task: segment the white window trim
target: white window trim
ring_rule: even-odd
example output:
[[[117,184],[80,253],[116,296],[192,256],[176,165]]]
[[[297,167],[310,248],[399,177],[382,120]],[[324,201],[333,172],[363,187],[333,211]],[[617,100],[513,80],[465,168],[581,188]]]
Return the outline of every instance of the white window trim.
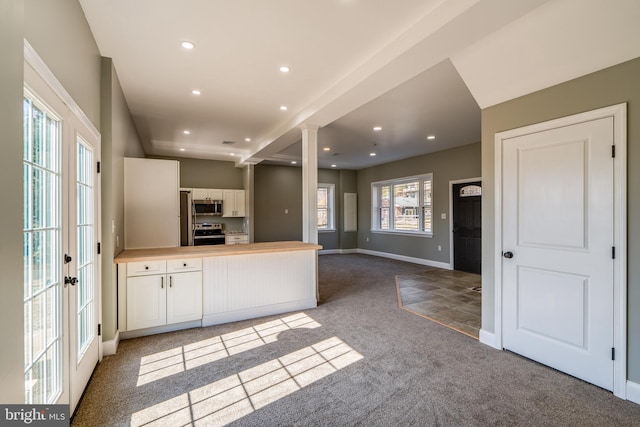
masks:
[[[371,184],[371,223],[370,232],[377,234],[401,235],[417,237],[433,237],[433,173],[425,173],[423,174],[373,182]],[[418,208],[422,213],[424,190],[421,183],[427,180],[431,182],[431,204],[430,202],[432,225],[430,231],[416,230],[404,230],[386,229],[378,228],[379,224],[377,212],[379,208],[379,189],[381,186],[403,184],[408,182],[419,181],[421,185],[419,192],[419,199]],[[423,228],[424,220],[421,213],[420,223],[420,227]],[[392,213],[390,213],[390,221],[392,224],[393,218]]]
[[[328,227],[326,228],[317,227],[318,233],[326,233],[333,232],[337,231],[336,226],[335,199],[335,184],[323,183],[318,183],[318,189],[322,188],[326,188],[328,191],[328,205],[327,209]],[[316,217],[317,215],[317,209],[316,211]]]

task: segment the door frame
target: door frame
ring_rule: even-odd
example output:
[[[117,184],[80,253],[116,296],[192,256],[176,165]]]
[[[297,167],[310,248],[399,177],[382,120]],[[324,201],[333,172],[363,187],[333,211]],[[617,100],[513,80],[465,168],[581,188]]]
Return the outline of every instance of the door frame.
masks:
[[[97,143],[95,160],[101,161],[101,150],[102,144],[101,135],[97,128],[86,115],[43,60],[25,38],[24,41],[24,63],[29,65],[35,72],[39,78],[58,99],[64,103],[68,111],[64,117],[63,136],[72,119],[79,122],[83,132],[78,132],[77,128],[73,128],[73,134],[71,150],[75,149],[76,137],[78,133],[85,138],[94,139]],[[65,337],[64,345],[63,370],[62,374],[65,378],[63,382],[67,388],[69,402],[73,409],[72,395],[70,391],[71,386],[71,362],[74,358],[71,353],[71,346],[68,335],[70,335],[68,330],[62,330]],[[97,325],[102,323],[102,255],[97,253],[95,261],[97,270],[96,277],[95,309]],[[96,243],[102,242],[102,175],[98,174],[95,178],[96,206]],[[95,338],[98,343],[98,363],[103,359],[103,348],[102,335],[96,334]],[[63,316],[69,316],[67,305],[63,309]],[[64,209],[68,209],[66,199],[63,203]],[[65,324],[69,326],[69,319],[65,319]],[[38,88],[31,88],[38,94]],[[65,177],[61,186],[66,185]],[[69,190],[65,189],[63,194]]]
[[[453,271],[454,268],[454,250],[453,227],[453,184],[460,184],[472,182],[482,182],[482,177],[477,177],[475,178],[469,178],[454,180],[450,180],[449,183],[449,238],[450,266]]]
[[[494,210],[494,243],[495,247],[494,262],[494,332],[493,347],[503,350],[502,335],[503,309],[502,296],[503,290],[502,273],[502,151],[505,141],[512,138],[608,117],[613,117],[615,151],[614,164],[614,196],[613,233],[616,256],[614,261],[613,276],[614,307],[613,312],[614,319],[613,344],[616,350],[614,363],[613,394],[619,398],[626,399],[627,364],[627,208],[627,103],[621,103],[616,105],[497,133],[494,141],[495,191]]]

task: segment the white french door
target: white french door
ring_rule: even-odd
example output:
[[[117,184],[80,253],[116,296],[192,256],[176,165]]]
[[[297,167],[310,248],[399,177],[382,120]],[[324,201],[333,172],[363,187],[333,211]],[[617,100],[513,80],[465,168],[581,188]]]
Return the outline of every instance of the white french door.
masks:
[[[99,223],[99,176],[96,169],[100,154],[99,136],[95,130],[84,124],[51,87],[29,64],[25,62],[25,92],[23,104],[24,139],[24,297],[25,402],[36,404],[69,403],[73,412],[99,358],[98,326],[100,315],[99,295],[101,266],[98,251]]]

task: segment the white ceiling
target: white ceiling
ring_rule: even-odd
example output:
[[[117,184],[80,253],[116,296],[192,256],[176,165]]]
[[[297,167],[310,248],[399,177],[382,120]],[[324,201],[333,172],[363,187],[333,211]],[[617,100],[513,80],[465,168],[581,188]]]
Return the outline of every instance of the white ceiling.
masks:
[[[385,0],[134,0],[79,0],[102,55],[112,59],[146,154],[234,161],[239,165],[268,161],[287,164],[300,158],[301,123],[319,124],[319,166],[357,169],[480,140],[480,109],[595,70],[640,56],[639,0]],[[617,46],[613,54],[600,43],[601,37]],[[179,46],[184,39],[196,44],[190,52]],[[281,65],[292,67],[288,75],[278,72]],[[578,31],[583,21],[595,31]],[[384,128],[379,133],[371,130],[376,124]],[[592,48],[584,48],[585,39],[594,44]],[[191,95],[193,88],[202,91],[200,96]],[[425,139],[430,133],[437,137],[433,142]]]

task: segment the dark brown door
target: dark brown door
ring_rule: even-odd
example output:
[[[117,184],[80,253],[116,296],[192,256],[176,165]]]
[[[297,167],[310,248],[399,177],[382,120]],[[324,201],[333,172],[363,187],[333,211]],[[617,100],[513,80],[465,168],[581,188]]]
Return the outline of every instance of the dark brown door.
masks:
[[[479,274],[481,273],[481,181],[456,184],[452,185],[453,225],[453,236],[454,270],[462,271]]]

